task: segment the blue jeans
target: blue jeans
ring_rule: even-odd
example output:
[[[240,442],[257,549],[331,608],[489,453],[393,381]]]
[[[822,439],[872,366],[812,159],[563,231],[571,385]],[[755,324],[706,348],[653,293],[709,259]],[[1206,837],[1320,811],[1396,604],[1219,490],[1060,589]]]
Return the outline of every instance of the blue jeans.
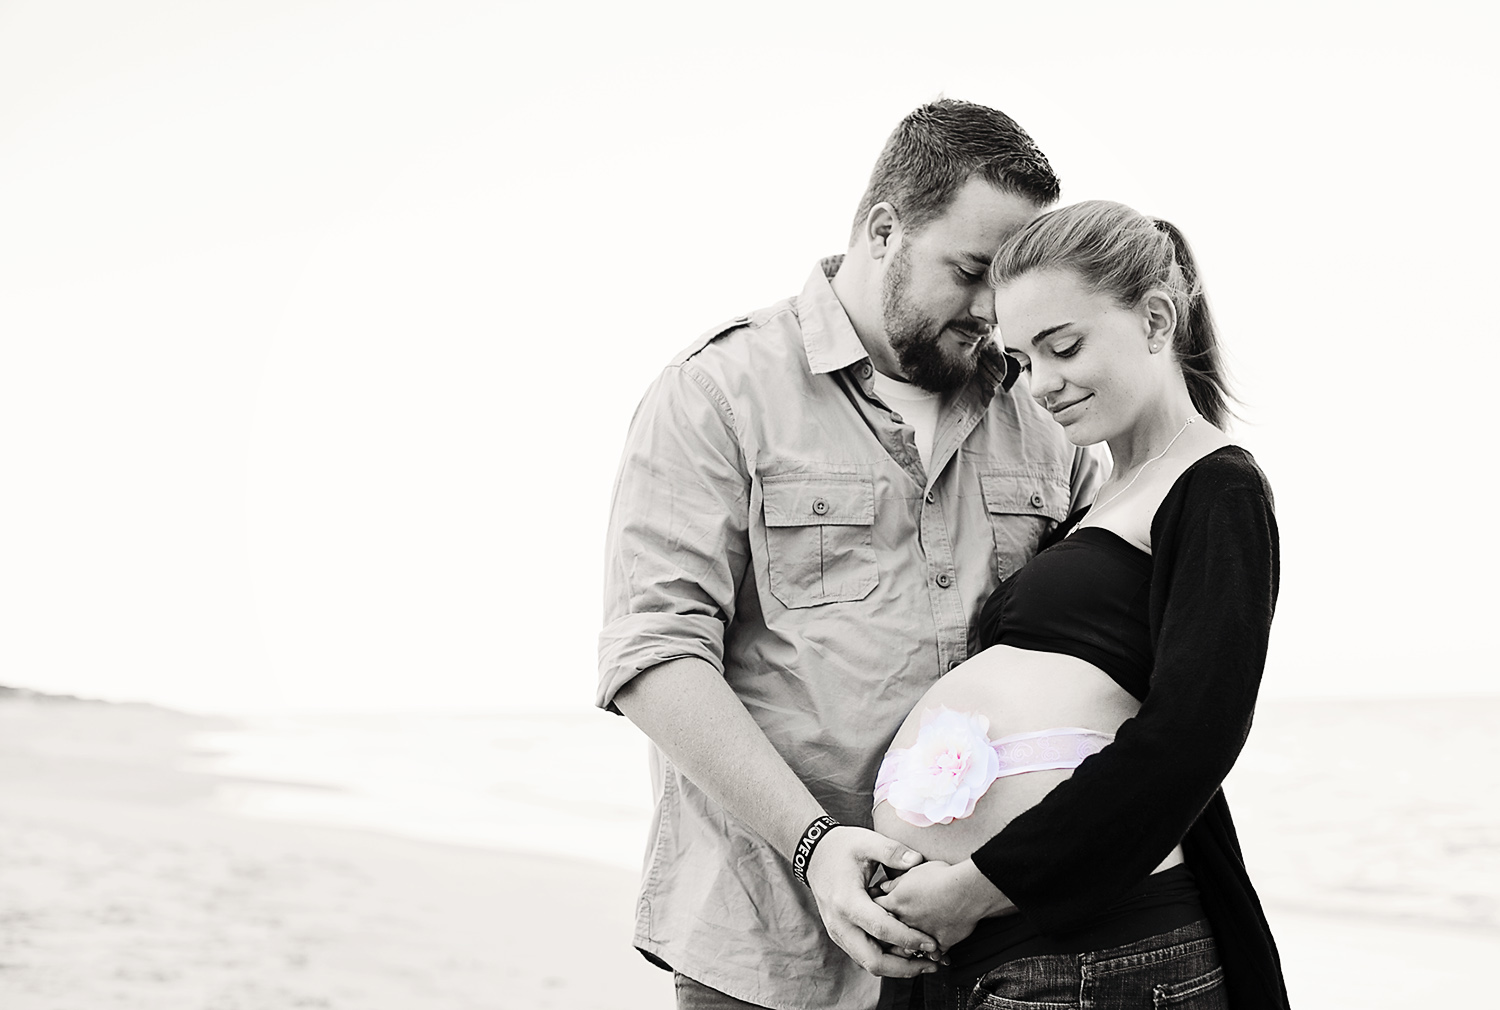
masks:
[[[1215,943],[1206,921],[1202,921],[1122,946],[1078,954],[1052,954],[1023,957],[1000,965],[976,980],[941,971],[924,979],[925,1010],[1074,1010],[1081,1007],[1097,1010],[1229,1010],[1229,1001]]]

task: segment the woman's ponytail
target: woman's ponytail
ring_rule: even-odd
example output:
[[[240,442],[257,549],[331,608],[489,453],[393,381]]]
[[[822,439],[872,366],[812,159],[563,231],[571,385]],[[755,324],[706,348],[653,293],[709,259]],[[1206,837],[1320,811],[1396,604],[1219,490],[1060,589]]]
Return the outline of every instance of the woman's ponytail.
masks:
[[[1181,278],[1180,288],[1173,293],[1179,320],[1172,345],[1183,370],[1186,386],[1196,410],[1211,423],[1221,427],[1229,419],[1228,393],[1217,330],[1190,245],[1180,230],[1171,221],[1152,219],[1156,229],[1165,235],[1171,243],[1174,263]]]

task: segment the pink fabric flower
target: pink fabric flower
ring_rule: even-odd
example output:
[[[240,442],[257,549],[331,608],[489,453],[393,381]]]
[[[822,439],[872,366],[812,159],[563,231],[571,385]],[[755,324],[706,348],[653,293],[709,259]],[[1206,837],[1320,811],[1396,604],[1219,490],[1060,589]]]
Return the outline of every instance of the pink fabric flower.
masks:
[[[999,775],[999,760],[988,737],[989,719],[981,714],[962,713],[943,707],[924,711],[916,740],[910,748],[891,753],[896,760],[885,798],[901,819],[920,827],[946,823],[972,815],[977,802]]]

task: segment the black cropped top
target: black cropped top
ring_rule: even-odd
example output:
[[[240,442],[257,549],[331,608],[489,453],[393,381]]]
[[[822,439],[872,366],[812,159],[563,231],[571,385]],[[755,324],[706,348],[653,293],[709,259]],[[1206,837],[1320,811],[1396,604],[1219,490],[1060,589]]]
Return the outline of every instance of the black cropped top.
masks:
[[[1135,698],[1146,695],[1154,660],[1149,611],[1153,565],[1151,556],[1112,532],[1098,527],[1083,527],[1064,539],[1057,538],[1011,578],[1002,582],[983,607],[979,621],[980,648],[1003,644],[1027,650],[1070,655],[1100,668]],[[1083,516],[1080,512],[1058,532],[1064,533]]]
[[[1102,530],[1086,527],[1064,540],[1053,540],[983,607],[979,640],[1077,656],[1098,666],[1141,702],[1139,713],[1119,726],[1114,740],[972,854],[972,861],[1042,934],[1065,934],[1086,926],[1148,876],[1180,842],[1212,924],[1235,1010],[1285,1010],[1287,999],[1274,942],[1247,872],[1221,785],[1248,735],[1264,665],[1279,579],[1279,540],[1269,485],[1248,451],[1228,445],[1196,461],[1179,477],[1152,518],[1150,556]]]

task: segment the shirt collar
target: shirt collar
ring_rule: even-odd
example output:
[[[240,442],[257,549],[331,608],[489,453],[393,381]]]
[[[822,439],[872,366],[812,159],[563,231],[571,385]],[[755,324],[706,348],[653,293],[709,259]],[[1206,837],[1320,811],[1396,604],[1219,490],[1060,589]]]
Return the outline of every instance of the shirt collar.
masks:
[[[838,254],[821,259],[810,275],[798,300],[798,316],[809,366],[812,374],[824,374],[840,370],[870,357],[830,284],[845,256]],[[987,401],[997,386],[1008,391],[1020,375],[1019,364],[992,344],[981,352],[981,364],[975,375]]]
[[[823,258],[813,270],[798,300],[798,316],[809,365],[813,374],[831,373],[869,357],[830,282],[844,258],[841,254]]]

